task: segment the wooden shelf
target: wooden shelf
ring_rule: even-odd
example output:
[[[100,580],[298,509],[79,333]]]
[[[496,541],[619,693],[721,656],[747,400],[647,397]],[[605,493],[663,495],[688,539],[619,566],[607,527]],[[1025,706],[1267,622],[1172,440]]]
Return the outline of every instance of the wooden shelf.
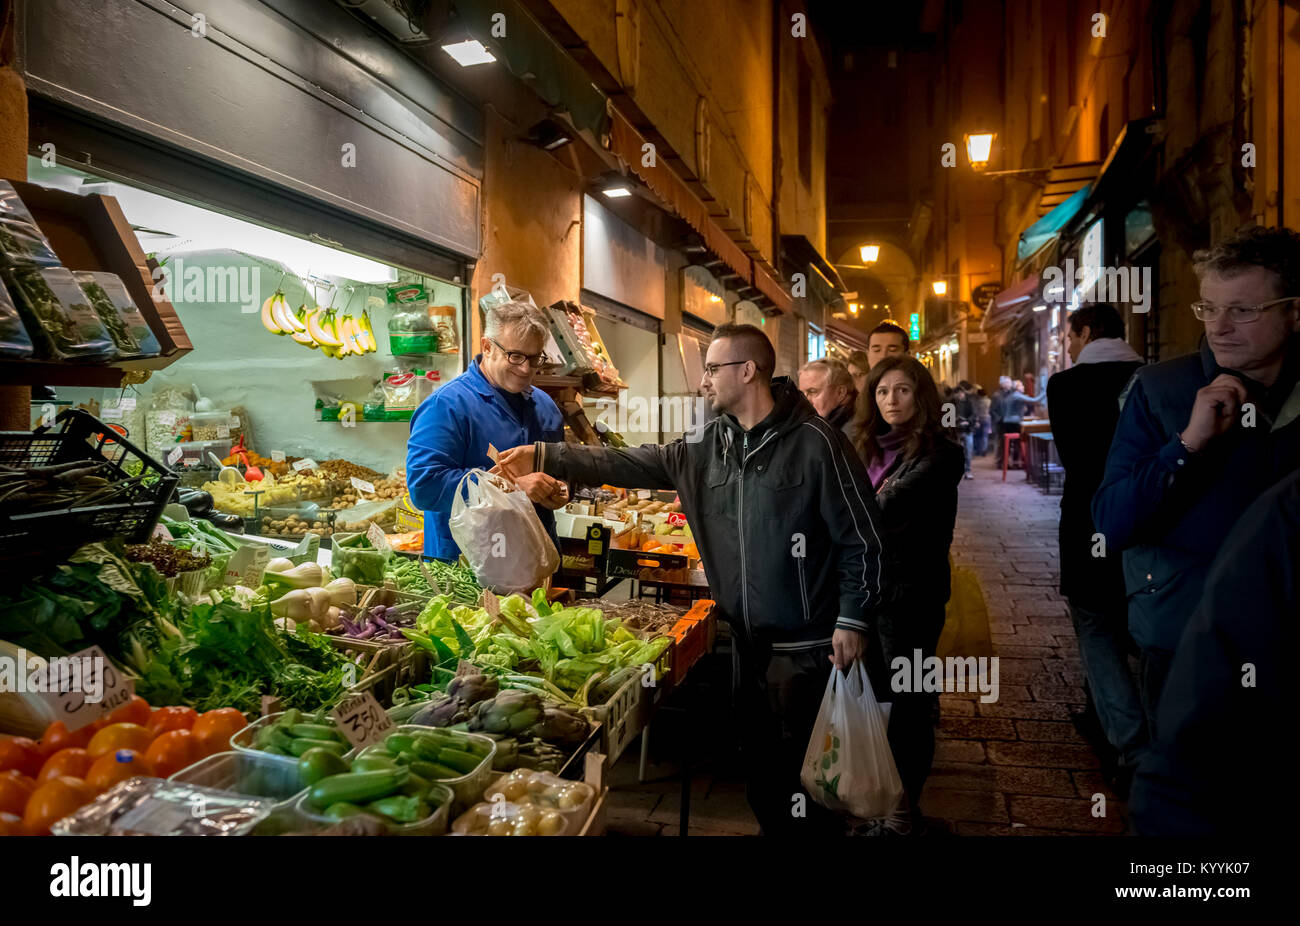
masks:
[[[10,180],[63,265],[71,270],[106,271],[118,275],[159,341],[161,356],[106,364],[82,364],[33,360],[0,360],[0,385],[120,386],[126,372],[164,369],[191,351],[193,347],[172,305],[165,299],[155,299],[152,269],[116,199],[102,194],[79,195],[20,181]]]

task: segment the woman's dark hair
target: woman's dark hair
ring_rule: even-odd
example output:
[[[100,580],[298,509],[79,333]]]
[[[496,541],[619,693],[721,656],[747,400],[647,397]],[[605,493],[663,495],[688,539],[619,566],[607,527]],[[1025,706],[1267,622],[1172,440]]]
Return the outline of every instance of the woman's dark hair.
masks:
[[[1103,338],[1123,338],[1125,334],[1124,322],[1118,311],[1109,304],[1100,303],[1084,306],[1070,314],[1069,321],[1073,332],[1078,336],[1086,325],[1089,329],[1092,340]]]
[[[942,410],[938,390],[930,373],[920,362],[910,356],[896,355],[882,360],[870,371],[864,390],[857,400],[854,422],[854,445],[865,462],[870,463],[882,454],[878,439],[879,435],[891,429],[881,416],[875,398],[877,388],[882,378],[891,371],[898,370],[911,382],[914,392],[915,413],[911,421],[904,426],[908,434],[900,449],[903,459],[911,459],[929,451],[944,434],[942,423]]]

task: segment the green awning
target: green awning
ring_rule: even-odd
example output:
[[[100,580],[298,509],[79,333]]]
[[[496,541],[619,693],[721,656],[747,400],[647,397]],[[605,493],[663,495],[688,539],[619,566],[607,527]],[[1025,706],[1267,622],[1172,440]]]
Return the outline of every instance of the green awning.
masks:
[[[1023,232],[1020,237],[1017,252],[1017,261],[1022,264],[1053,241],[1077,214],[1087,200],[1092,184],[1086,184]]]

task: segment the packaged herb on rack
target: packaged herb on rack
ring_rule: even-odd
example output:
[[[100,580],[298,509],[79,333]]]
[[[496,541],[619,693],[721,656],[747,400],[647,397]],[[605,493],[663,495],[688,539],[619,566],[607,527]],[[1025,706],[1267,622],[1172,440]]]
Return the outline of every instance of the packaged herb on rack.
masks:
[[[29,211],[11,184],[6,181],[0,181],[0,267],[35,266],[49,267],[58,266],[60,261]]]
[[[26,359],[33,355],[33,347],[31,339],[24,327],[16,307],[4,286],[0,283],[0,357]]]
[[[394,308],[388,324],[390,350],[393,355],[436,353],[439,348],[438,332],[429,314],[427,294],[423,286],[417,283],[398,283],[387,287],[388,304]]]
[[[112,359],[117,351],[114,343],[71,272],[62,267],[23,266],[6,270],[6,281],[33,338],[49,358],[61,360],[68,359],[97,361]]]
[[[161,352],[159,342],[120,278],[114,273],[95,271],[75,271],[74,277],[106,328],[116,347],[119,359],[154,357]]]

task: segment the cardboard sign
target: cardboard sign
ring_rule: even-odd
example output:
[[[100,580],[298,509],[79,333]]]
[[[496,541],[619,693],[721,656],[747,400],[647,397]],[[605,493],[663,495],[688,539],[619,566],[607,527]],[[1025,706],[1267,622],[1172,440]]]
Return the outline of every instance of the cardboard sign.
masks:
[[[363,748],[383,740],[394,728],[394,724],[370,691],[366,690],[345,699],[343,703],[332,711],[332,716],[352,746],[358,748]]]
[[[44,668],[38,671],[38,682],[45,690],[40,693],[71,732],[82,728],[130,701],[134,693],[133,682],[114,667],[100,647],[93,646],[66,657],[49,660]]]
[[[489,589],[484,589],[482,606],[494,620],[500,616],[500,602],[497,596]]]
[[[354,476],[350,480],[352,487],[363,493],[370,494],[374,494],[376,489],[373,483],[366,481]]]
[[[392,548],[382,528],[372,522],[367,529],[367,537],[377,551],[384,552],[391,552]]]
[[[292,464],[292,468],[298,472],[308,469],[314,470],[318,468],[318,464],[312,458],[304,458]]]
[[[232,555],[226,569],[225,585],[239,585],[255,589],[259,586],[265,569],[271,558],[269,548],[259,543],[253,543],[242,547]]]

